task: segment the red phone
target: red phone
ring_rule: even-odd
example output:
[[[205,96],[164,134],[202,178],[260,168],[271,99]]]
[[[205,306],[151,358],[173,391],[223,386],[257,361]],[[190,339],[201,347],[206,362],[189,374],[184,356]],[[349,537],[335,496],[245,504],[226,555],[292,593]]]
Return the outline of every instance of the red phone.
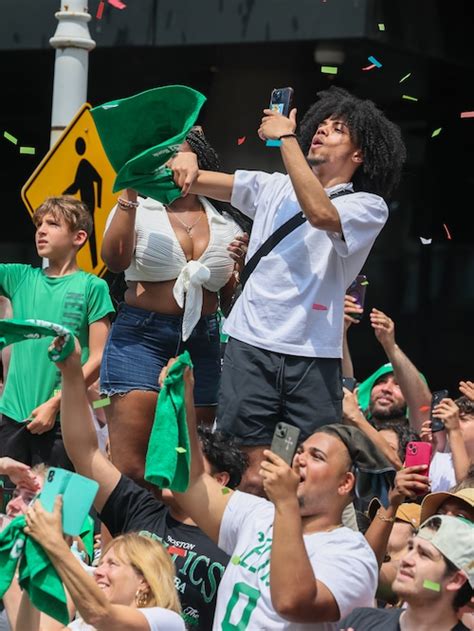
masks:
[[[411,441],[407,444],[405,458],[405,467],[417,466],[422,465],[430,466],[432,451],[432,447],[431,443],[420,441]],[[424,474],[428,476],[428,471]]]

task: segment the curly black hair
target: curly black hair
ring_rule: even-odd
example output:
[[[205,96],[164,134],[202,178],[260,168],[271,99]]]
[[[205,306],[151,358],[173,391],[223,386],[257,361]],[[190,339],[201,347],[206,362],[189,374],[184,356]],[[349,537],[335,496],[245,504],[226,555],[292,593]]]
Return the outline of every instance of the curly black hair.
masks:
[[[376,426],[377,431],[384,430],[391,430],[397,435],[399,444],[398,455],[401,461],[404,462],[405,458],[406,447],[410,441],[421,441],[420,437],[418,433],[411,429],[409,425],[408,420],[404,421],[397,421],[390,420],[386,421],[378,422]]]
[[[362,151],[363,163],[355,172],[352,179],[355,191],[363,191],[377,194],[387,199],[398,184],[406,157],[406,151],[399,127],[387,119],[372,101],[359,99],[342,88],[333,86],[328,89],[317,93],[318,99],[305,114],[300,124],[298,138],[303,151],[306,156],[319,123],[329,118],[339,117],[347,124],[352,142]]]
[[[199,169],[213,171],[220,171],[220,164],[218,155],[205,136],[201,129],[194,127],[188,133],[186,137],[186,141],[189,145],[197,157]],[[226,214],[230,215],[243,231],[250,234],[252,222],[249,218],[229,204],[216,200],[212,200],[212,204],[220,214]]]
[[[243,474],[248,466],[248,457],[237,445],[233,440],[220,431],[213,431],[202,425],[197,428],[200,441],[203,452],[211,467],[213,473],[226,472],[230,475],[229,480],[226,486],[232,489],[236,488],[240,484]]]

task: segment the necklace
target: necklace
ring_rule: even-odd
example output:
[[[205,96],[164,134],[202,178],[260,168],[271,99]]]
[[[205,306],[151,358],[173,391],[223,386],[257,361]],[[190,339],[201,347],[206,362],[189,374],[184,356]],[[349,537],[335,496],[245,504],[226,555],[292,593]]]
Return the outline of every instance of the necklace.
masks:
[[[176,213],[176,212],[171,210],[171,211],[176,218],[182,225],[185,229],[189,237],[192,239],[192,236],[191,231],[200,220],[204,214],[205,213],[200,212],[198,219],[196,220],[190,225],[187,224],[183,221],[180,218]],[[167,208],[169,210],[170,210],[168,206]]]

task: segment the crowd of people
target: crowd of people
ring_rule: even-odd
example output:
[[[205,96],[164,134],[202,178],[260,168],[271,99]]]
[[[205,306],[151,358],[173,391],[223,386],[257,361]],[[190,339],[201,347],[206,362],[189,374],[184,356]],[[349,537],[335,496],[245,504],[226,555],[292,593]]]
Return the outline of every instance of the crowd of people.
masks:
[[[79,269],[76,257],[94,228],[86,204],[68,195],[48,198],[34,213],[36,249],[47,265],[0,264],[0,346],[2,350],[3,390],[0,402],[0,560],[1,630],[269,631],[474,630],[474,381],[460,380],[458,397],[443,396],[434,406],[429,382],[397,343],[394,320],[379,307],[367,311],[348,290],[365,263],[388,216],[387,203],[400,178],[406,152],[399,130],[375,105],[336,87],[322,92],[297,127],[296,114],[265,110],[258,133],[262,140],[278,140],[286,174],[251,171],[221,172],[218,159],[200,127],[193,127],[167,165],[171,182],[181,193],[171,204],[126,188],[109,214],[102,244],[102,258],[118,282],[110,284]],[[62,496],[47,511],[40,500],[52,466],[74,472],[95,482],[98,490],[81,534],[65,534]],[[370,326],[388,361],[360,380],[349,346],[358,326]],[[287,459],[273,440],[280,428],[293,432],[286,435]]]

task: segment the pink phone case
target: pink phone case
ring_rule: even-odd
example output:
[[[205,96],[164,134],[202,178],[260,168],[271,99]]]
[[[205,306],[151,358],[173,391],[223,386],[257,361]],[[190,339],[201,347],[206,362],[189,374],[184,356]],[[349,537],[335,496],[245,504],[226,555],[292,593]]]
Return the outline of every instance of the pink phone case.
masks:
[[[407,444],[405,459],[405,466],[408,467],[421,465],[425,465],[429,467],[431,461],[432,447],[430,443],[419,441],[411,441]],[[426,474],[428,476],[428,470]]]

